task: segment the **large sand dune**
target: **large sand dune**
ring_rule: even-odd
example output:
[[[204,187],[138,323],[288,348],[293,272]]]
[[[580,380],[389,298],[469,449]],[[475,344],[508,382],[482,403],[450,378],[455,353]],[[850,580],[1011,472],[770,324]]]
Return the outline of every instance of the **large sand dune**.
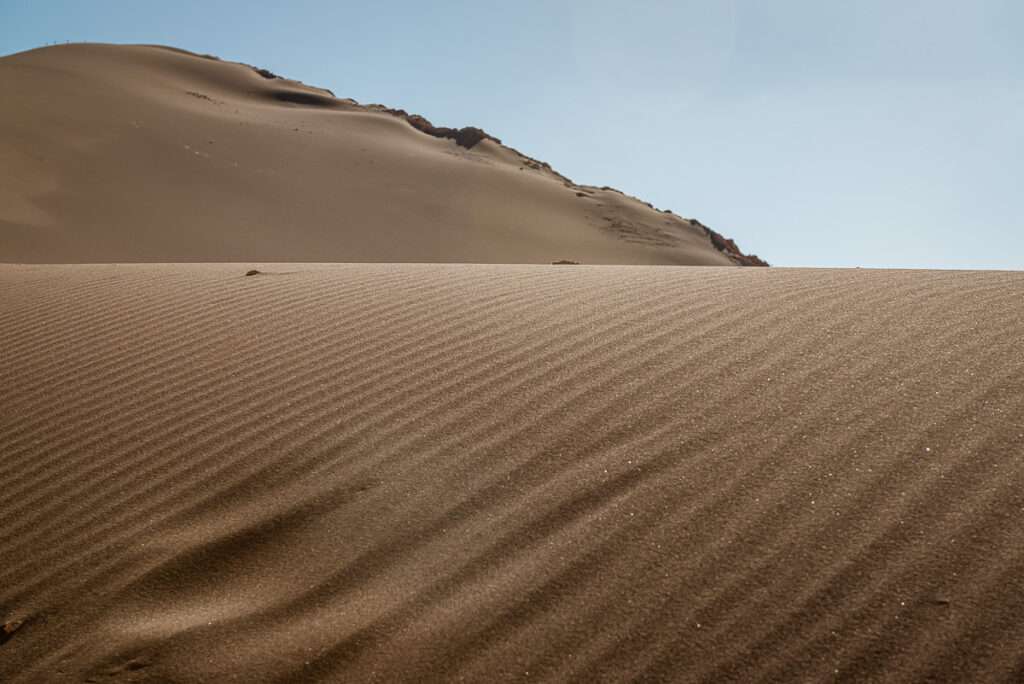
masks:
[[[0,620],[0,673],[8,681],[294,681],[563,681],[1020,681],[1024,676],[1024,274],[1008,273],[456,265],[173,265],[0,266]]]
[[[546,263],[564,259],[588,263],[725,265],[758,262],[701,225],[605,188],[580,186],[475,129],[444,131],[419,118],[336,98],[326,91],[258,72],[253,68],[162,47],[77,44],[49,47],[0,58],[0,262],[57,263],[270,261]]]

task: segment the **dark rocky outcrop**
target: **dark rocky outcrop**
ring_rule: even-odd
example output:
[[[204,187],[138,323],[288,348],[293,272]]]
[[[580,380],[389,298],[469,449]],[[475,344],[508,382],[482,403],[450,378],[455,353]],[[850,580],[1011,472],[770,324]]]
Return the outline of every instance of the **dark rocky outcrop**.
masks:
[[[501,140],[476,127],[464,127],[459,129],[435,126],[423,116],[416,114],[410,114],[404,110],[388,108],[380,105],[371,105],[366,108],[387,113],[403,119],[416,129],[434,137],[454,140],[458,145],[466,149],[471,149],[485,138],[501,145]]]
[[[696,219],[686,219],[692,224],[704,230],[710,239],[714,247],[720,251],[725,253],[729,256],[741,266],[757,266],[766,267],[770,265],[755,255],[744,255],[732,239],[726,238],[720,234],[706,226]]]

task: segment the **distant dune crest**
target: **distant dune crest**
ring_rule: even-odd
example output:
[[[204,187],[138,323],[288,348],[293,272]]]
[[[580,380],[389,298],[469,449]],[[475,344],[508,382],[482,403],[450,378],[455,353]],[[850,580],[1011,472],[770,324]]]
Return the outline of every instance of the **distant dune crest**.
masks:
[[[43,48],[0,59],[0,93],[17,93],[17,106],[0,106],[0,141],[5,151],[0,170],[0,250],[5,261],[30,262],[308,261],[548,263],[562,257],[583,263],[765,265],[713,231],[610,189],[576,185],[546,164],[515,151],[479,127],[443,128],[416,114],[379,105],[364,105],[258,68],[164,47],[73,44]]]

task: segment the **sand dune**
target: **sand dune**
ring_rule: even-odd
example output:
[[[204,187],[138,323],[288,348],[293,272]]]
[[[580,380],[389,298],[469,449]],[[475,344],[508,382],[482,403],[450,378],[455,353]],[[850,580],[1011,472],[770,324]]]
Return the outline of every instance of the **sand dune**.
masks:
[[[580,186],[475,128],[447,129],[405,112],[362,104],[242,65],[159,47],[71,44],[0,58],[0,118],[0,261],[66,265],[0,265],[0,675],[2,681],[1021,681],[1024,677],[1024,460],[1024,273],[725,269],[758,261],[712,230],[606,188]],[[722,268],[660,268],[627,264],[718,265]],[[529,265],[564,260],[620,266]]]
[[[8,681],[269,681],[527,681],[1020,681],[1024,676],[1024,494],[1024,342],[1024,274],[586,266],[174,264],[168,265],[0,266],[0,617],[8,626],[0,644],[0,670]]]
[[[576,185],[540,162],[524,156],[477,129],[444,129],[402,112],[336,98],[328,92],[240,65],[162,47],[77,44],[44,48],[0,58],[0,262],[61,263],[271,261],[545,263],[565,259],[586,263],[727,265],[758,262],[703,226],[606,188]]]

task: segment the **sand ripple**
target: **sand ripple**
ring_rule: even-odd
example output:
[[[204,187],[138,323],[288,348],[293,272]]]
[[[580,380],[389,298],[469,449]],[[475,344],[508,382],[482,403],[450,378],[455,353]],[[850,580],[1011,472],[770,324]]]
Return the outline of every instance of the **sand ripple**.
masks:
[[[996,273],[641,267],[243,264],[233,265],[0,266],[0,621],[22,624],[0,640],[0,671],[16,681],[63,680],[63,676],[169,680],[582,680],[1015,681],[1024,677],[1024,383],[1024,274]]]

